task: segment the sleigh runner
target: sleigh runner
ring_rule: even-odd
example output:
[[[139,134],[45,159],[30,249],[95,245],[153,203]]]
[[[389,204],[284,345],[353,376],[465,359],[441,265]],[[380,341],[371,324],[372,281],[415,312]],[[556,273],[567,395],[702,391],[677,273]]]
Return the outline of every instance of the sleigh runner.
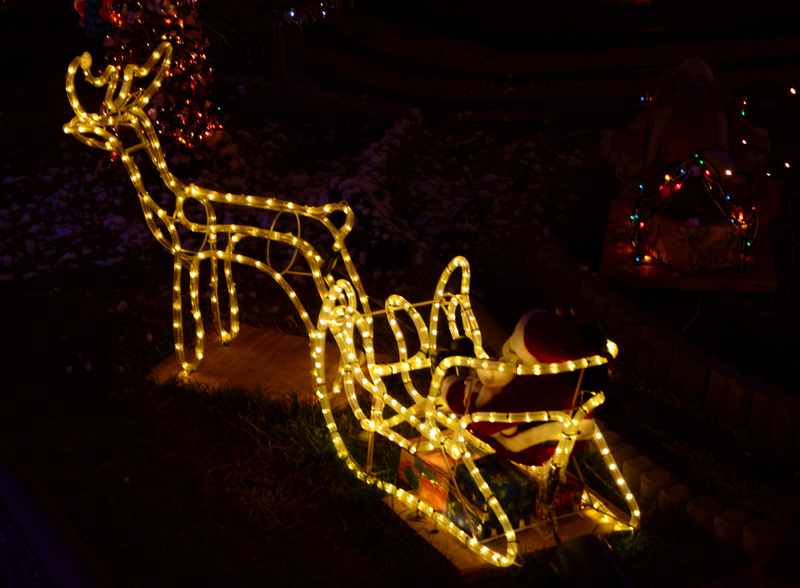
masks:
[[[273,197],[226,193],[182,182],[170,172],[145,107],[168,73],[172,47],[162,42],[143,66],[107,67],[99,77],[91,73],[92,58],[85,53],[69,65],[66,82],[67,96],[76,115],[63,129],[88,145],[117,154],[129,173],[151,233],[173,257],[173,329],[176,351],[184,375],[202,367],[206,335],[201,299],[207,292],[214,324],[223,343],[233,341],[240,332],[239,310],[233,265],[248,266],[271,278],[291,300],[308,335],[312,385],[337,454],[360,481],[379,488],[447,533],[484,561],[499,566],[509,566],[518,558],[517,521],[512,521],[481,469],[491,455],[525,475],[537,489],[537,516],[552,523],[557,490],[569,480],[568,470],[577,444],[595,450],[628,512],[626,516],[588,486],[577,493],[574,508],[623,531],[637,528],[641,512],[591,413],[605,401],[603,391],[584,386],[584,375],[603,368],[618,352],[612,340],[583,342],[573,324],[538,315],[527,317],[504,348],[501,358],[492,358],[484,348],[481,331],[470,302],[470,266],[464,257],[454,257],[442,272],[430,300],[413,303],[398,295],[388,296],[383,309],[374,311],[345,242],[354,225],[354,214],[345,202],[308,206]],[[487,514],[494,517],[504,546],[490,545],[475,530],[460,524],[423,496],[371,471],[375,434],[384,438],[411,456],[439,452],[474,485],[473,499],[481,498]],[[331,401],[342,394],[357,423],[370,435],[369,452],[363,465],[353,456],[340,433]],[[150,196],[135,157],[139,150],[148,157],[161,181],[174,196],[174,209],[168,210]],[[87,113],[77,96],[74,78],[79,69],[92,86],[106,89],[99,113]],[[219,222],[218,210],[227,208],[271,214],[271,222],[260,224]],[[388,361],[376,351],[376,321],[385,321],[393,338],[394,357]],[[298,276],[310,279],[317,297],[312,308],[293,284]],[[326,376],[326,347],[331,340],[339,350],[334,378]],[[291,254],[283,268],[272,262],[269,245],[283,245]],[[119,136],[123,128],[132,130],[138,142],[127,146]],[[294,220],[292,231],[281,230],[278,220],[287,216]],[[466,343],[457,353],[447,352],[446,341]],[[519,437],[517,445],[502,440],[508,431]],[[199,246],[190,246],[186,234],[201,237]],[[208,270],[207,290],[201,286],[200,275]],[[135,81],[151,78],[145,87],[136,89]],[[188,297],[190,311],[188,324],[183,307]],[[224,283],[227,313],[219,295]],[[549,330],[558,336],[536,338]],[[188,292],[184,286],[184,273],[188,273]]]

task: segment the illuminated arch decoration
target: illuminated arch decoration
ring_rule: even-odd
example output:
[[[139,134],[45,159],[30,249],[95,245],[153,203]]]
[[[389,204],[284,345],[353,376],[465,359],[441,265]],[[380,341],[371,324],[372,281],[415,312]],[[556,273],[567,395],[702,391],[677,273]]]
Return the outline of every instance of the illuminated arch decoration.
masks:
[[[631,238],[633,246],[633,260],[636,265],[656,264],[664,262],[655,251],[647,246],[649,224],[653,218],[670,200],[677,192],[681,191],[687,182],[701,182],[705,196],[719,212],[720,221],[729,223],[731,231],[739,244],[736,251],[740,269],[745,267],[751,258],[759,227],[759,217],[756,205],[743,204],[730,190],[726,190],[723,181],[723,176],[730,177],[735,174],[733,169],[725,169],[722,174],[703,154],[696,153],[690,158],[671,169],[658,181],[653,185],[643,182],[638,183],[638,194],[632,211],[629,217]]]
[[[414,304],[399,295],[388,296],[384,309],[374,311],[344,241],[354,224],[353,210],[344,202],[312,207],[270,197],[224,193],[181,182],[169,172],[156,133],[144,109],[168,72],[171,52],[169,43],[161,43],[144,65],[128,65],[122,70],[108,65],[99,77],[91,73],[92,58],[87,52],[70,63],[66,78],[67,97],[76,115],[63,129],[90,146],[116,153],[125,165],[139,197],[146,222],[156,240],[173,255],[173,326],[176,352],[184,373],[197,369],[203,358],[205,334],[200,301],[200,267],[207,263],[213,320],[223,342],[231,341],[239,333],[239,311],[232,269],[234,263],[249,266],[272,278],[293,303],[309,336],[312,382],[337,454],[360,481],[377,487],[428,518],[485,561],[496,566],[510,566],[518,556],[517,536],[512,523],[476,464],[477,459],[495,451],[467,429],[472,422],[561,422],[554,456],[536,469],[516,464],[536,480],[556,480],[563,475],[584,417],[604,401],[603,392],[589,393],[588,399],[572,411],[543,411],[516,413],[475,412],[459,417],[449,409],[440,391],[444,377],[457,368],[523,376],[541,376],[585,369],[608,362],[605,356],[595,355],[557,363],[523,363],[491,359],[483,348],[481,332],[470,303],[470,266],[464,257],[454,257],[439,277],[432,300]],[[356,419],[372,439],[376,433],[412,453],[440,449],[463,464],[504,531],[505,551],[497,551],[461,529],[425,500],[372,473],[370,462],[364,467],[350,454],[338,429],[331,406],[331,397],[343,393]],[[618,531],[638,528],[640,511],[598,427],[594,424],[590,435],[629,510],[622,519],[590,491],[583,492],[582,508]],[[216,208],[229,206],[294,216],[298,233],[277,230],[275,222],[269,227],[219,223]],[[174,211],[166,211],[148,193],[132,153],[145,151],[166,187],[175,195]],[[322,309],[313,318],[287,278],[298,256],[306,263]],[[278,270],[270,262],[268,249],[263,259],[241,252],[236,246],[249,239],[283,244],[294,252],[289,266]],[[76,94],[74,78],[79,68],[90,85],[106,89],[100,113],[86,113]],[[374,319],[387,320],[396,343],[397,359],[379,363],[374,346]],[[473,344],[474,354],[441,358],[439,339],[449,334],[454,339],[465,335]],[[182,274],[188,270],[190,307],[195,335],[191,352],[185,345]],[[301,236],[299,228],[305,222],[332,238],[332,251],[323,251]],[[339,349],[337,379],[326,382],[326,340],[332,337]],[[202,245],[193,251],[182,246],[179,228],[204,235]],[[416,350],[412,353],[399,320],[401,313],[413,324]],[[123,126],[133,130],[139,142],[126,148],[117,134]],[[206,216],[201,223],[187,217],[186,208],[189,203],[200,206]],[[228,313],[224,320],[218,289],[223,278],[227,287]],[[388,379],[399,378],[406,393],[402,400],[390,391]],[[370,407],[363,409],[356,388],[366,391]],[[135,80],[152,77],[144,88],[133,89]],[[345,269],[336,278],[331,268],[339,261]],[[616,356],[616,344],[607,341],[608,353]],[[426,321],[418,309],[426,307],[431,310]],[[417,388],[422,377],[426,380],[426,389]],[[345,219],[338,225],[334,219],[336,215]]]

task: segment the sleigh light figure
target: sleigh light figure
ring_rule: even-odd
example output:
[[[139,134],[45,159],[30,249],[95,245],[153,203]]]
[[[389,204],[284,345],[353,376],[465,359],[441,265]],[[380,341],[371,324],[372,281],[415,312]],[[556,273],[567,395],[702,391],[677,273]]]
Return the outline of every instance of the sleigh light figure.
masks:
[[[413,304],[397,294],[389,296],[383,309],[374,312],[344,241],[354,224],[353,211],[343,202],[311,207],[271,197],[225,193],[182,182],[169,172],[156,132],[144,109],[169,72],[171,46],[162,42],[143,65],[107,66],[99,77],[91,73],[92,58],[87,52],[70,63],[66,78],[67,96],[76,115],[63,129],[88,145],[117,154],[124,164],[136,189],[148,228],[173,257],[173,327],[176,353],[185,374],[197,369],[203,359],[205,335],[200,286],[201,267],[207,264],[212,316],[222,343],[235,339],[241,327],[232,264],[249,266],[273,279],[293,303],[308,334],[313,388],[338,455],[360,481],[377,487],[430,520],[488,563],[508,567],[518,558],[517,530],[481,471],[481,457],[496,453],[498,432],[481,431],[480,424],[489,424],[502,431],[528,427],[539,442],[549,443],[550,453],[534,462],[507,446],[501,456],[540,486],[542,497],[561,483],[577,442],[595,447],[629,513],[623,516],[589,488],[582,490],[577,509],[619,531],[639,527],[639,508],[590,413],[604,401],[604,393],[581,388],[585,372],[604,367],[617,348],[609,339],[585,354],[564,352],[543,360],[523,349],[539,319],[529,315],[509,342],[500,359],[492,359],[483,347],[481,333],[470,303],[470,268],[466,259],[457,256],[447,265],[437,283],[432,300]],[[506,549],[498,549],[463,529],[424,498],[372,473],[371,452],[375,433],[415,456],[436,450],[463,466],[502,530]],[[554,409],[494,410],[491,397],[513,380],[530,383],[528,397],[536,399],[538,382],[557,383],[572,396],[567,406]],[[341,393],[370,440],[370,453],[364,467],[351,455],[339,431],[330,400]],[[149,195],[133,154],[143,151],[174,198],[174,210],[167,210]],[[75,76],[79,70],[92,86],[106,89],[99,113],[87,113],[76,95]],[[272,215],[273,221],[265,226],[222,223],[217,211],[230,207]],[[396,359],[378,362],[375,346],[375,320],[386,320],[396,343]],[[252,242],[283,245],[293,254],[289,264],[280,270],[273,267],[268,252],[260,257],[243,246]],[[298,274],[309,276],[318,295],[319,315],[313,318],[290,281]],[[332,339],[338,347],[338,369],[334,381],[326,380],[326,343]],[[448,337],[469,342],[470,351],[445,356],[441,348]],[[191,349],[186,345],[183,303],[188,296],[195,337]],[[309,226],[305,234],[324,235],[332,244],[324,249],[304,238],[300,226]],[[278,231],[277,219],[284,214],[295,220],[296,231]],[[187,232],[203,236],[201,246],[190,248],[183,237]],[[227,313],[223,312],[219,291],[222,281],[227,291]],[[123,128],[137,137],[133,146],[122,143]],[[401,325],[413,325],[413,352]],[[304,261],[309,272],[292,271],[295,262]],[[202,211],[202,219],[186,213],[190,206]],[[182,276],[188,271],[189,290],[185,297]],[[426,321],[419,310],[430,307]],[[150,80],[144,87],[136,88],[140,80]]]

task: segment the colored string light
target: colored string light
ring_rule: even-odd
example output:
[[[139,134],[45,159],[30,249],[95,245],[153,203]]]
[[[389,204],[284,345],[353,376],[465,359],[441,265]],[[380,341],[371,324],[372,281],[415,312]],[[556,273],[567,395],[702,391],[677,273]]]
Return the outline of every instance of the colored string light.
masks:
[[[636,266],[645,263],[661,263],[654,251],[644,251],[645,247],[647,220],[655,216],[673,194],[681,190],[690,176],[689,170],[695,170],[704,186],[704,192],[718,207],[723,218],[727,218],[729,224],[733,225],[738,235],[741,248],[741,258],[744,259],[745,251],[750,249],[758,232],[758,215],[754,207],[745,216],[740,205],[734,202],[731,193],[723,188],[719,174],[714,166],[698,153],[694,153],[692,158],[677,165],[675,175],[667,173],[663,175],[663,183],[658,186],[657,195],[651,191],[645,191],[643,182],[639,184],[639,195],[635,202],[633,212],[629,217],[631,224],[631,240],[634,247],[633,259]],[[723,173],[725,177],[732,177],[736,171],[726,168]],[[787,161],[785,167],[791,167]]]
[[[173,0],[169,2],[146,2],[142,0],[110,0],[107,19],[112,26],[106,40],[111,63],[122,68],[153,49],[163,41],[171,42],[173,49],[171,75],[165,99],[151,104],[152,116],[160,136],[170,136],[188,148],[193,149],[222,127],[216,112],[220,108],[213,108],[208,98],[208,89],[211,82],[213,69],[209,66],[206,51],[208,40],[200,24],[198,0]]]
[[[738,233],[742,254],[740,258],[743,262],[749,258],[746,253],[753,245],[758,232],[758,216],[753,206],[746,215],[741,214],[741,206],[736,204],[736,199],[730,192],[722,189],[717,171],[712,165],[708,165],[699,153],[694,153],[690,161],[701,167],[705,190]],[[661,262],[656,255],[643,254],[644,227],[639,219],[651,217],[673,193],[680,191],[685,184],[686,172],[683,163],[680,168],[676,177],[665,174],[663,183],[658,186],[657,194],[660,198],[654,198],[654,191],[647,192],[643,181],[638,184],[639,195],[634,205],[634,214],[630,214],[631,240],[634,246],[633,260],[635,264],[654,262]],[[748,96],[737,99],[736,109],[739,116],[744,120],[749,114],[748,109],[750,102]],[[792,162],[780,159],[772,166],[779,166],[785,174],[792,169]],[[744,146],[751,146],[752,137],[741,136],[736,140]],[[797,95],[797,89],[791,85],[788,89],[788,95],[793,97]],[[725,177],[735,176],[735,170],[725,169],[723,173]],[[773,177],[773,172],[768,169],[763,172],[767,178]]]

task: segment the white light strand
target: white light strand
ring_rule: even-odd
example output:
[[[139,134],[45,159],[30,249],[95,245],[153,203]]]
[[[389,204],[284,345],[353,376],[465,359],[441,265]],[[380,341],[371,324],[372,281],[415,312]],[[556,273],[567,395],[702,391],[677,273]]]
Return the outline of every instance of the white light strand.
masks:
[[[210,267],[209,283],[213,320],[222,342],[232,341],[241,330],[233,264],[251,267],[271,277],[290,299],[308,332],[312,384],[338,456],[360,481],[376,486],[424,515],[485,561],[496,566],[510,566],[516,559],[518,550],[514,526],[473,459],[493,452],[493,448],[469,431],[469,424],[482,422],[557,421],[563,424],[557,455],[543,467],[564,467],[575,443],[575,423],[603,402],[603,393],[596,394],[574,412],[475,413],[461,417],[454,414],[440,394],[443,377],[456,368],[479,369],[525,376],[562,373],[604,364],[606,357],[594,355],[563,362],[524,365],[491,359],[482,346],[482,335],[470,302],[470,267],[465,257],[454,257],[444,269],[429,303],[412,304],[399,295],[388,296],[383,311],[374,312],[344,241],[354,224],[354,214],[345,202],[310,207],[272,197],[225,193],[178,181],[169,171],[155,131],[144,109],[168,72],[172,48],[168,43],[162,43],[143,66],[126,65],[120,90],[116,92],[120,75],[118,67],[109,66],[97,77],[90,72],[92,59],[86,52],[69,65],[66,80],[67,96],[76,115],[63,129],[93,147],[118,153],[138,194],[146,222],[157,241],[173,255],[173,289],[172,320],[176,353],[184,375],[198,368],[204,356],[205,329],[200,302],[200,267],[207,262]],[[499,551],[479,542],[424,500],[364,470],[349,453],[334,420],[330,397],[342,391],[362,429],[378,434],[411,453],[441,449],[467,467],[468,472],[501,525],[506,541],[505,551]],[[283,274],[266,261],[238,252],[237,245],[247,237],[288,245],[304,259],[323,305],[315,322]],[[294,215],[298,225],[297,234],[247,225],[218,223],[215,205],[239,207]],[[333,238],[332,251],[342,260],[347,278],[335,280],[323,274],[323,256],[299,234],[300,220],[319,222]],[[150,158],[167,188],[175,194],[175,211],[167,212],[149,196],[131,152],[142,148]],[[83,109],[75,91],[74,78],[79,68],[92,86],[107,87],[101,114],[89,114]],[[386,316],[397,346],[397,360],[377,363],[374,346],[374,317]],[[474,356],[448,356],[437,363],[439,324],[444,316],[451,338],[466,336],[473,344]],[[195,335],[192,353],[187,355],[184,333],[182,272],[189,272],[189,300]],[[330,388],[326,379],[325,352],[329,336],[339,349],[337,379]],[[407,340],[396,317],[404,312],[414,327],[418,350],[410,356]],[[384,378],[399,374],[411,404],[405,404],[389,392]],[[193,252],[181,246],[179,227],[203,235],[203,243]],[[622,479],[598,429],[593,439],[614,478]],[[618,487],[628,499],[631,517],[626,528],[638,527],[639,509],[623,480]],[[115,133],[120,126],[134,129],[140,143],[126,150]],[[188,201],[200,204],[205,214],[205,222],[191,221],[184,212]],[[418,391],[412,380],[411,373],[432,373],[427,391]],[[223,276],[228,296],[228,315],[223,317],[218,289]],[[357,386],[365,390],[373,402],[368,416],[359,403]],[[154,78],[145,89],[132,89],[134,79],[147,77],[155,70]],[[395,430],[406,423],[417,433],[408,437]],[[417,307],[431,305],[427,326]],[[344,213],[344,223],[338,227],[330,218],[335,213]],[[450,280],[459,271],[461,276],[455,291],[450,290]],[[542,468],[527,470],[537,480]],[[615,356],[617,347],[609,340],[608,351]],[[219,235],[226,236],[224,249],[219,246]],[[385,417],[387,407],[394,414]]]

